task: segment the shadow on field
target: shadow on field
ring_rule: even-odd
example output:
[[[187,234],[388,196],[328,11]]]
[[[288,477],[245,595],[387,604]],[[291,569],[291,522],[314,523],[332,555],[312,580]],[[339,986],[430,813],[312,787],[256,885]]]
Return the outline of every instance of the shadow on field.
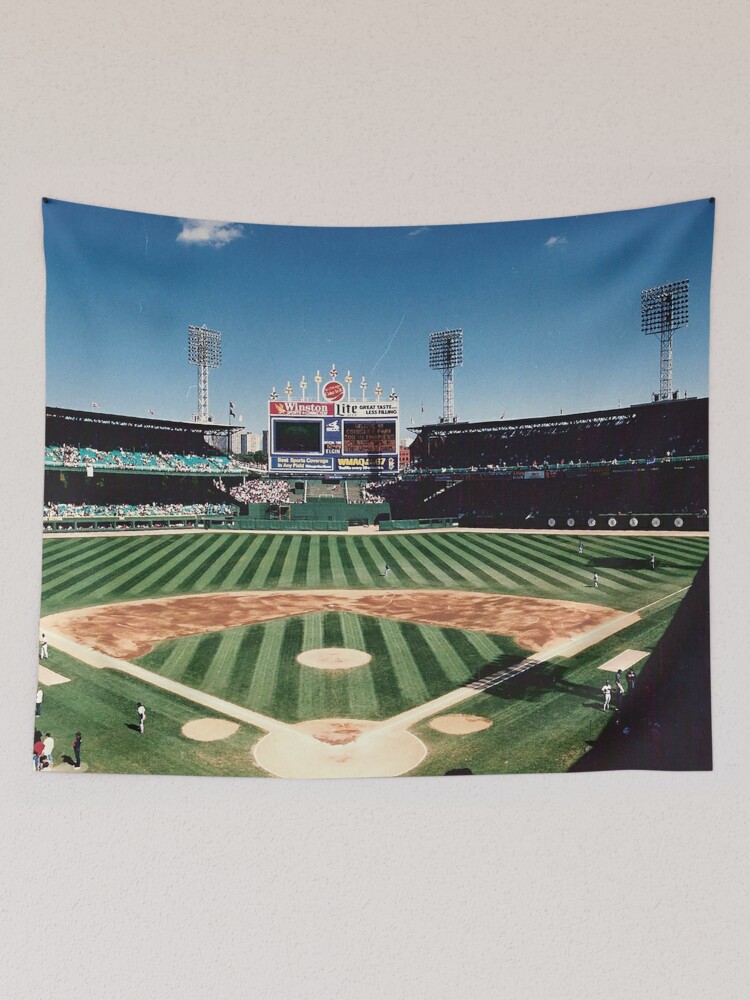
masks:
[[[706,559],[666,630],[639,672],[635,692],[626,696],[621,713],[614,714],[599,738],[587,746],[587,751],[570,769],[576,771],[623,769],[679,770],[712,770],[709,590],[709,565]]]
[[[140,728],[138,724],[130,723],[125,723],[126,727],[135,732],[141,733],[140,732]]]
[[[639,558],[606,557],[604,558],[589,559],[588,565],[595,568],[634,569],[646,569],[650,567],[650,560],[647,558]]]
[[[476,670],[472,674],[467,680],[467,682],[475,681],[483,679],[503,670],[507,670],[517,663],[527,655],[526,651],[519,649],[519,653],[513,652],[500,654],[491,660],[483,664]]]
[[[527,671],[519,676],[501,683],[494,687],[487,689],[486,694],[505,700],[537,701],[548,693],[564,693],[585,699],[597,699],[593,707],[600,708],[599,691],[595,686],[575,683],[565,678],[562,667],[550,664],[545,664]],[[582,701],[583,707],[592,707],[592,701]]]

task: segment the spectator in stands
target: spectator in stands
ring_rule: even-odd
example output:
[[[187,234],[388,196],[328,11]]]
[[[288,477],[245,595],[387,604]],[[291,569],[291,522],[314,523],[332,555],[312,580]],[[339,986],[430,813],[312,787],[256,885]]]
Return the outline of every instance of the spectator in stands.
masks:
[[[296,502],[291,494],[288,480],[251,479],[238,486],[230,489],[229,493],[235,500],[245,503],[285,503]]]

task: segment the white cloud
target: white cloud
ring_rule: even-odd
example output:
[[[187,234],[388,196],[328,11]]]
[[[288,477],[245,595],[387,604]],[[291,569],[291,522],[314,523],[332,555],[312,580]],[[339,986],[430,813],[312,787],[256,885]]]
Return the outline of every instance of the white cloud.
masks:
[[[552,235],[546,240],[544,245],[549,248],[552,248],[565,245],[569,242],[565,236],[556,235]]]
[[[424,232],[428,232],[430,227],[425,226],[421,226],[407,233],[407,237],[414,237]]]
[[[195,245],[205,245],[220,248],[236,239],[241,238],[244,234],[242,225],[202,220],[196,220],[182,219],[182,229],[177,236],[177,242]]]

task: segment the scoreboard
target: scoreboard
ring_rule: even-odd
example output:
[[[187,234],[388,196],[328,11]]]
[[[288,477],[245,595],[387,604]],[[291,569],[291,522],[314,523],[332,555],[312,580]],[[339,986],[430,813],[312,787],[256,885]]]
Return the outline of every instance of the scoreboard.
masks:
[[[379,402],[353,402],[336,399],[338,383],[328,383],[324,388],[325,399],[318,402],[270,400],[269,405],[268,450],[270,471],[296,473],[355,475],[378,473],[394,474],[398,472],[399,449],[398,399]]]

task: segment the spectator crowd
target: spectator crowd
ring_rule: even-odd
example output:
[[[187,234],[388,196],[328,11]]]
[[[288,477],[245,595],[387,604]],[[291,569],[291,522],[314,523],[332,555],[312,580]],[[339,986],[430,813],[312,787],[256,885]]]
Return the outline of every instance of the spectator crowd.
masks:
[[[49,503],[44,505],[44,518],[50,520],[69,518],[133,518],[142,517],[146,518],[183,516],[188,517],[213,515],[225,516],[237,513],[237,508],[230,504],[197,503],[193,504],[162,503],[136,504],[91,504]]]
[[[295,502],[290,490],[289,482],[285,480],[258,479],[249,480],[238,486],[230,488],[228,492],[236,501],[244,503],[286,503]]]
[[[102,471],[123,471],[191,473],[238,474],[246,473],[251,467],[231,456],[220,454],[212,455],[178,454],[163,452],[128,451],[121,448],[107,451],[89,447],[80,447],[65,444],[45,447],[45,466],[84,469],[88,467]]]

